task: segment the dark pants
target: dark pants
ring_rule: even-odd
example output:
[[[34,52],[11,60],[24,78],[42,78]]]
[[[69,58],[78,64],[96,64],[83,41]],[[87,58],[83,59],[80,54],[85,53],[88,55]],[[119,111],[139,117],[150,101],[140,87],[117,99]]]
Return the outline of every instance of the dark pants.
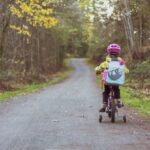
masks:
[[[103,99],[103,103],[107,103],[108,101],[108,99],[110,91],[110,86],[106,85],[104,86]],[[119,86],[113,86],[114,92],[114,98],[116,99],[120,99],[120,91]]]

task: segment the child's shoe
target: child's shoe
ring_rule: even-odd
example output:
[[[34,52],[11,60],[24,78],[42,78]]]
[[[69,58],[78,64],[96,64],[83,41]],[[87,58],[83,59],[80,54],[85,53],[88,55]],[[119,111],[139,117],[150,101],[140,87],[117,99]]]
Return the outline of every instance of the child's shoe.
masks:
[[[108,105],[104,103],[102,107],[103,108],[100,108],[99,112],[105,112],[107,106]]]
[[[119,109],[120,108],[124,106],[124,105],[119,98],[117,101],[117,105]]]

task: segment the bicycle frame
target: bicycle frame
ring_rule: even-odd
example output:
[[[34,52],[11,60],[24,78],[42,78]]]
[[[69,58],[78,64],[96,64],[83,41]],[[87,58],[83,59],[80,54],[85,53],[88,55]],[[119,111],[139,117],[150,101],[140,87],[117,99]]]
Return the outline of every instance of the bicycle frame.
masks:
[[[111,105],[112,101],[114,98],[113,99],[114,95],[113,86],[110,86],[110,91],[108,99],[108,108],[111,108]]]
[[[108,100],[108,105],[106,109],[108,110],[105,112],[109,114],[107,115],[111,118],[111,122],[115,122],[115,113],[118,112],[116,105],[116,103],[114,97],[114,91],[113,86],[110,86],[110,92]]]
[[[115,93],[114,88],[113,86],[108,87],[110,88],[110,93],[109,94],[107,106],[105,110],[105,111],[108,115],[108,116],[111,120],[112,123],[114,123],[116,118],[116,112],[118,116],[118,106],[117,102],[114,97],[114,91]],[[99,122],[101,123],[103,118],[101,114],[100,114],[99,118]],[[126,115],[123,115],[123,120],[125,124],[126,122]]]

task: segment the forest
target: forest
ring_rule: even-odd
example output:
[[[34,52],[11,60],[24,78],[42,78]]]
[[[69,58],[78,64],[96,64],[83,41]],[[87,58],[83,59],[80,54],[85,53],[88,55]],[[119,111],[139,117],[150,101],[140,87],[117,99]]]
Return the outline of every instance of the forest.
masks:
[[[96,64],[100,63],[106,54],[106,48],[109,43],[117,43],[121,45],[122,49],[122,57],[125,59],[130,70],[129,80],[128,85],[133,88],[142,89],[145,93],[149,93],[150,85],[150,5],[150,0],[131,0],[133,1],[125,0],[25,0],[0,0],[0,86],[1,90],[7,85],[8,88],[12,84],[16,84],[17,82],[30,83],[37,81],[44,81],[47,75],[55,73],[63,69],[65,58],[72,57],[90,58]]]

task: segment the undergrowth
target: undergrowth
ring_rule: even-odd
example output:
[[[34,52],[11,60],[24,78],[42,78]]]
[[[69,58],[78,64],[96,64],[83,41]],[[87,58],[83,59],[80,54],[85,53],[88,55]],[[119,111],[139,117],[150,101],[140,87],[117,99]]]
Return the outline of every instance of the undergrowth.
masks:
[[[10,99],[16,96],[25,95],[29,93],[31,93],[39,91],[39,90],[52,84],[55,84],[62,81],[68,77],[71,72],[72,69],[71,68],[69,64],[70,64],[69,60],[66,60],[65,63],[65,70],[62,71],[55,74],[54,74],[52,78],[46,82],[38,83],[34,83],[26,85],[23,86],[18,89],[11,91],[1,92],[0,95],[0,100],[1,102],[6,100],[9,99]]]

